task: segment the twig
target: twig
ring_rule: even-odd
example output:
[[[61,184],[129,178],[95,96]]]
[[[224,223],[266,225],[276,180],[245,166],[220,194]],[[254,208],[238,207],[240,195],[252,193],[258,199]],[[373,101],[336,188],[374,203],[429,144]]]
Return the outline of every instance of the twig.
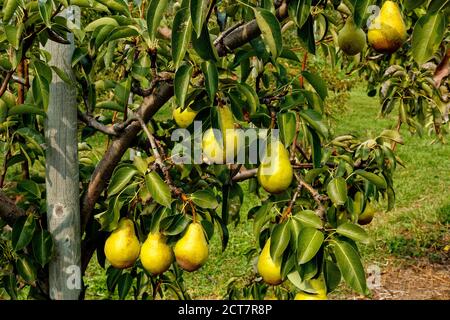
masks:
[[[310,159],[306,152],[303,150],[302,146],[298,143],[297,142],[296,147],[300,153],[301,153],[305,160],[310,161]]]
[[[251,178],[255,176],[256,176],[258,169],[256,168],[253,169],[241,170],[242,171],[232,177],[232,181],[236,182],[240,182]]]
[[[206,17],[205,19],[205,23],[209,23],[208,22],[215,7],[217,2],[217,0],[212,0]]]
[[[294,193],[293,197],[289,203],[288,207],[284,210],[283,214],[280,220],[280,223],[284,221],[291,215],[292,211],[292,209],[296,201],[296,200],[300,193],[303,185],[299,184],[296,189],[295,193]]]
[[[119,135],[119,132],[115,130],[115,125],[110,125],[108,126],[101,123],[96,119],[92,116],[84,113],[79,110],[78,111],[78,118],[90,127],[108,135],[117,136]]]
[[[310,193],[317,205],[317,208],[315,212],[323,221],[324,219],[326,210],[322,202],[328,199],[326,196],[322,195],[310,185],[303,180],[298,174],[294,174],[299,184],[303,187]]]
[[[6,90],[9,82],[14,72],[15,71],[11,71],[7,72],[0,88],[0,99]]]
[[[168,169],[165,165],[162,160],[161,155],[158,149],[157,144],[153,135],[149,130],[143,119],[139,116],[137,116],[137,118],[149,141],[151,146],[152,152],[155,158],[155,162],[160,169],[163,173],[167,184],[168,184],[172,192],[176,195],[182,195],[182,190],[178,189],[180,188],[175,187],[172,180]]]

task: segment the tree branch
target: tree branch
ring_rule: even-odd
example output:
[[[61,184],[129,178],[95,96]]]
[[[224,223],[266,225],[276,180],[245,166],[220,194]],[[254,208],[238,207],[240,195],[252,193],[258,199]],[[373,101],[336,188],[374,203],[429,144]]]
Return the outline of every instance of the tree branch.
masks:
[[[85,123],[88,126],[96,130],[111,136],[116,136],[120,133],[116,130],[114,125],[105,125],[101,123],[96,119],[92,116],[84,113],[79,110],[78,111],[78,119]]]
[[[10,80],[13,75],[14,71],[11,71],[7,72],[0,87],[0,98],[2,97],[7,88],[8,84]]]
[[[318,216],[324,221],[326,210],[323,204],[322,205],[322,201],[327,200],[326,196],[322,195],[310,185],[303,180],[299,175],[295,174],[298,183],[309,192],[316,203],[317,204],[317,208],[315,211]]]
[[[0,218],[1,218],[8,223],[8,225],[12,226],[17,219],[18,218],[25,215],[25,211],[20,208],[10,199],[1,191],[0,192]]]

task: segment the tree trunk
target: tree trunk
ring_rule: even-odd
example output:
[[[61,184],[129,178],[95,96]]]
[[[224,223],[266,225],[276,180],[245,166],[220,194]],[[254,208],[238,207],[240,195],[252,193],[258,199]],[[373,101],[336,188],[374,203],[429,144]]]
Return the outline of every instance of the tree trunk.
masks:
[[[50,93],[45,132],[47,148],[46,157],[47,220],[49,230],[53,237],[55,245],[55,255],[49,266],[49,291],[51,299],[62,300],[73,300],[78,299],[81,291],[80,252],[80,243],[81,239],[79,205],[79,182],[77,126],[77,113],[76,88],[66,83],[53,72],[53,78],[50,87]],[[51,55],[50,64],[61,69],[73,78],[73,72],[71,68],[71,58],[74,50],[73,35],[69,34],[69,39],[73,44],[67,45],[54,42],[49,40],[45,48]]]

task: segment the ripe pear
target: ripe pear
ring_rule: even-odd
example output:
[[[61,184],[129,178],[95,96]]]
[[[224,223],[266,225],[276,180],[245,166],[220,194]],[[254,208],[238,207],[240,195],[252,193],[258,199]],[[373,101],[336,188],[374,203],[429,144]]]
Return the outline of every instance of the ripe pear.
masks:
[[[294,299],[295,300],[326,300],[328,299],[326,294],[318,293],[320,294],[313,294],[305,292],[300,292],[298,293],[297,293]]]
[[[218,106],[218,118],[220,127],[216,130],[220,130],[221,138],[223,139],[217,139],[212,128],[209,129],[204,133],[202,141],[203,154],[207,162],[221,164],[226,163],[227,159],[234,159],[237,153],[238,141],[238,134],[234,127],[234,117],[231,110],[228,106]]]
[[[174,258],[172,248],[167,244],[165,237],[161,233],[157,232],[155,233],[150,233],[145,241],[142,246],[140,256],[141,261],[144,268],[149,272],[154,275],[158,275],[163,273],[168,270]]]
[[[270,237],[265,244],[258,259],[257,268],[258,272],[261,276],[265,282],[271,285],[277,285],[282,282],[281,273],[281,265],[279,261],[273,261],[270,254]]]
[[[365,48],[366,44],[366,35],[362,29],[357,27],[354,22],[350,16],[347,20],[344,26],[340,31],[338,35],[338,42],[339,46],[344,53],[350,56],[353,56],[361,52]]]
[[[186,128],[190,125],[191,125],[195,118],[198,112],[194,110],[189,107],[186,107],[183,111],[180,107],[173,110],[173,118],[178,126],[181,128]]]
[[[366,225],[370,223],[371,223],[376,212],[376,210],[374,206],[369,202],[367,202],[366,206],[363,212],[363,213],[360,214],[358,218],[358,223],[361,225]]]
[[[140,244],[138,239],[135,234],[134,225],[130,219],[126,218],[122,218],[119,222],[117,229],[115,229],[107,239],[105,243],[104,250],[106,258],[114,268],[122,269],[130,267],[134,264],[138,257],[140,252]]]
[[[377,51],[381,53],[393,53],[401,47],[405,41],[407,36],[405,24],[398,5],[392,1],[386,1],[383,5],[378,16],[374,19],[369,27],[368,36],[369,44]]]
[[[189,225],[187,230],[183,237],[176,243],[174,250],[176,260],[180,267],[187,271],[191,272],[196,270],[200,268],[206,261],[209,253],[208,244],[206,240],[202,226],[198,222],[194,222]]]
[[[280,141],[276,141],[274,145],[269,145],[258,169],[257,177],[260,184],[267,192],[275,194],[285,191],[291,184],[293,177],[293,169],[291,165],[288,151]]]

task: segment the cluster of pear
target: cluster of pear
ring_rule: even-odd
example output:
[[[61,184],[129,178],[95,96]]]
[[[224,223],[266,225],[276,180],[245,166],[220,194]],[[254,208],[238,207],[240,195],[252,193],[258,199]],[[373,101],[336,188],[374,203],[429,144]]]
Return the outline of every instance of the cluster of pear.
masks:
[[[383,5],[377,17],[371,22],[367,36],[369,44],[375,51],[382,53],[394,53],[402,46],[406,39],[406,27],[399,8],[395,2],[391,1],[386,1]],[[366,46],[366,35],[362,29],[355,24],[353,18],[349,17],[344,26],[340,31],[338,35],[338,45],[345,54],[352,56],[359,54]]]
[[[122,218],[119,222],[118,226],[106,240],[104,250],[106,257],[112,266],[119,269],[123,269],[133,266],[139,256],[143,267],[150,273],[154,275],[158,275],[163,273],[168,270],[173,262],[174,257],[180,267],[189,272],[197,270],[206,262],[209,253],[208,246],[203,229],[198,222],[192,222],[188,227],[186,232],[175,245],[174,250],[167,244],[165,236],[158,232],[150,233],[141,248],[139,240],[135,233],[133,222],[127,218]]]

